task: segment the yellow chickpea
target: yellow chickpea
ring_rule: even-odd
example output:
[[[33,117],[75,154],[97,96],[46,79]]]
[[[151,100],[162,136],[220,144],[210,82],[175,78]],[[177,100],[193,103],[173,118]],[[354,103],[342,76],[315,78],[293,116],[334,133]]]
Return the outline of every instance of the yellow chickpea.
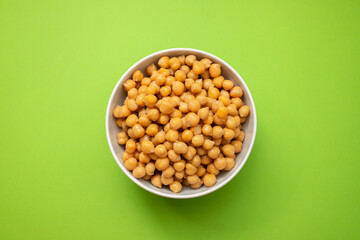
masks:
[[[183,142],[175,142],[173,145],[173,149],[175,152],[175,153],[179,154],[183,154],[187,152],[188,150],[188,149],[187,145]]]
[[[155,109],[150,109],[148,113],[147,114],[148,118],[153,121],[155,122],[156,121],[159,119],[160,114],[158,109],[154,108]]]
[[[186,78],[186,73],[182,70],[177,70],[175,73],[175,78],[177,81],[184,82]]]
[[[219,171],[214,165],[214,163],[209,163],[211,164],[207,165],[207,172],[211,174],[216,175],[220,172]]]
[[[136,111],[138,107],[138,105],[137,105],[135,100],[133,99],[128,99],[127,102],[127,104],[126,104],[129,110],[132,111]]]
[[[119,132],[117,135],[117,140],[118,144],[122,145],[126,144],[126,143],[128,139],[128,135],[124,132]]]
[[[195,80],[198,79],[198,75],[193,72],[193,70],[192,70],[187,74],[187,78],[191,78]]]
[[[137,70],[133,73],[132,78],[135,82],[139,82],[143,79],[144,75],[143,74],[140,70]]]
[[[213,148],[208,151],[208,155],[211,159],[215,159],[219,156],[220,152],[220,149],[218,147],[214,146]]]
[[[236,116],[238,113],[237,109],[235,104],[231,104],[227,106],[228,112],[228,114],[232,116]]]
[[[228,80],[224,80],[223,85],[223,87],[224,89],[229,91],[230,90],[234,87],[234,83],[232,81]]]
[[[164,86],[160,88],[160,92],[161,96],[165,97],[169,95],[170,95],[171,91],[171,87],[169,86]]]
[[[151,124],[147,127],[146,132],[146,134],[150,136],[155,136],[158,132],[158,125],[156,124]]]
[[[187,57],[186,55],[185,62],[186,64],[191,67],[196,60],[196,56],[194,55],[188,55]]]
[[[145,101],[144,103],[145,97],[146,96],[143,92],[142,94],[140,94],[137,96],[135,101],[137,105],[141,107],[145,106]]]
[[[242,142],[237,140],[233,141],[230,143],[234,146],[235,150],[235,153],[237,153],[241,152],[242,148]]]
[[[165,83],[166,79],[165,75],[163,74],[157,74],[155,78],[155,81],[158,86],[161,86]]]
[[[250,111],[249,107],[247,105],[243,105],[245,106],[240,107],[239,112],[240,117],[244,118],[248,116]]]
[[[146,96],[145,92],[146,94],[147,86],[143,85],[141,86],[140,86],[138,90],[138,94],[145,94]],[[148,77],[147,79],[149,79]]]
[[[184,100],[187,104],[188,103],[195,100],[195,97],[193,95],[189,94],[185,96]]]
[[[206,136],[212,136],[213,130],[211,126],[212,125],[206,124],[204,124],[202,128],[202,133]]]
[[[247,118],[245,117],[241,117],[240,119],[240,123],[242,123],[246,122]]]
[[[206,187],[210,187],[215,185],[216,181],[216,176],[212,174],[208,174],[210,173],[206,174],[203,177],[204,184]]]
[[[162,174],[163,176],[168,178],[173,176],[175,173],[175,171],[173,167],[171,166],[170,166],[162,172]]]
[[[196,82],[193,84],[192,85],[190,90],[191,92],[197,94],[195,93],[200,93],[202,89],[202,83],[200,82]]]
[[[170,129],[166,134],[166,140],[172,142],[176,142],[174,141],[178,140],[179,135],[177,131]]]
[[[195,113],[191,112],[187,114],[186,117],[186,125],[190,127],[194,127],[195,126],[199,123],[200,120],[199,115],[198,117]]]
[[[150,162],[150,158],[149,155],[145,154],[144,152],[140,152],[139,157],[139,161],[143,163],[148,163]]]
[[[190,142],[192,140],[193,136],[193,132],[190,130],[184,130],[182,133],[181,137],[184,142]]]
[[[165,56],[161,57],[158,61],[158,65],[163,68],[169,68],[169,58],[168,56]]]
[[[163,185],[169,185],[174,181],[173,177],[170,177],[168,178],[164,176],[163,175],[162,173],[161,177],[161,181]]]
[[[160,106],[159,109],[161,113],[169,115],[170,114],[174,111],[174,104],[172,102],[168,101],[163,101]]]
[[[194,167],[198,168],[201,164],[201,157],[199,155],[195,155],[190,161],[190,165],[191,163]]]
[[[169,150],[167,154],[170,161],[175,162],[180,161],[181,159],[180,155],[176,153],[172,148],[171,150]]]
[[[241,87],[237,86],[236,86],[232,88],[230,92],[230,96],[234,98],[239,98],[243,96],[243,91]]]
[[[136,87],[136,82],[134,80],[130,79],[128,79],[128,81],[127,79],[123,85],[123,88],[127,91]]]
[[[167,150],[165,146],[161,144],[160,144],[156,146],[154,152],[158,157],[163,158],[167,156]]]
[[[196,174],[200,177],[204,175],[206,172],[206,170],[203,165],[200,165],[197,169],[197,170]]]
[[[209,70],[205,70],[204,73],[201,73],[200,76],[202,79],[210,79],[211,76],[210,75]]]
[[[145,176],[146,172],[145,173],[145,168],[142,166],[137,166],[133,171],[133,173],[132,171],[134,177],[137,178],[141,178]]]
[[[220,76],[213,79],[213,84],[218,88],[222,88],[223,83],[224,81],[224,77]]]
[[[168,123],[170,119],[169,115],[166,115],[161,113],[159,117],[158,122],[159,123],[163,125],[167,124]]]
[[[147,115],[145,115],[141,116],[138,120],[139,124],[144,127],[146,127],[150,125],[151,123],[151,122],[148,117]]]
[[[178,117],[174,118],[173,117],[170,121],[170,128],[174,130],[177,130],[181,128],[182,126],[182,120]]]
[[[168,168],[170,163],[168,158],[158,158],[155,162],[155,166],[157,170],[162,171]]]
[[[231,102],[230,98],[226,96],[222,96],[220,95],[218,99],[219,99],[220,103],[221,101],[225,107],[229,106],[229,105]]]
[[[149,154],[154,152],[154,144],[152,142],[148,140],[145,140],[141,142],[141,147],[142,151],[146,154]]]
[[[202,146],[204,142],[204,137],[201,133],[201,135],[195,135],[192,140],[192,143],[195,147]]]
[[[169,64],[172,70],[176,71],[176,70],[180,68],[181,64],[178,58],[176,57],[174,57],[169,60]]]
[[[185,65],[183,65],[180,67],[180,71],[181,70],[185,72],[185,74],[187,74],[191,71],[190,70],[189,66]]]
[[[176,179],[181,180],[184,178],[185,172],[184,170],[179,172],[177,170],[174,175]]]
[[[178,181],[173,181],[170,185],[169,187],[171,191],[175,193],[179,193],[182,189],[182,184]]]
[[[208,97],[215,99],[216,99],[218,98],[220,94],[219,90],[215,87],[210,87],[208,91]]]
[[[173,70],[171,69],[160,68],[158,72],[161,74],[162,74],[166,77],[170,76],[171,72],[170,70]]]
[[[187,178],[188,183],[191,184],[195,184],[199,182],[200,180],[200,178],[195,174],[193,175],[189,175]]]
[[[129,115],[126,119],[126,122],[127,126],[132,127],[137,123],[138,123],[138,117],[134,114]]]
[[[157,161],[155,160],[159,159],[158,155],[157,157],[156,154],[152,153],[150,153],[149,156],[152,160]]]
[[[155,169],[156,171],[155,164],[151,162],[150,162],[146,164],[145,169],[146,174],[151,176],[154,175]]]
[[[114,110],[113,113],[114,117],[118,118],[122,118],[127,117],[131,114],[131,112],[127,106],[126,105],[122,106],[117,105]]]
[[[166,141],[162,144],[167,148],[168,152],[171,148],[172,150],[173,144],[173,143],[168,141]]]
[[[223,139],[221,138],[217,138],[219,139],[214,139],[214,144],[215,146],[219,146],[222,142]]]
[[[170,127],[170,123],[169,122],[166,124],[165,125],[163,128],[163,129],[165,132],[166,134],[171,128]]]
[[[170,86],[171,87],[173,82],[176,81],[175,77],[171,76],[170,76],[166,77],[165,87],[166,86]]]
[[[180,95],[184,92],[185,88],[184,84],[182,82],[178,81],[174,81],[172,84],[172,89],[175,94],[179,96]]]
[[[124,163],[125,168],[130,171],[134,170],[137,166],[137,161],[134,157],[130,157],[132,158],[127,159]]]
[[[242,100],[239,98],[233,98],[232,97],[231,102],[236,105],[237,109],[239,109],[243,104]]]
[[[191,78],[187,78],[185,81],[185,88],[190,90],[192,85],[193,85],[195,81],[193,81],[195,80]]]
[[[195,184],[191,184],[190,187],[194,189],[197,189],[201,187],[203,183],[203,182],[200,178],[200,181]]]
[[[132,129],[132,133],[134,138],[139,138],[143,136],[144,136],[145,132],[144,128],[139,124],[135,124]]]
[[[185,56],[183,55],[181,55],[177,57],[180,62],[181,65],[184,65],[185,63]]]
[[[242,142],[244,141],[245,136],[245,132],[241,131],[239,135],[236,140],[238,140]]]
[[[183,153],[182,157],[183,155],[183,159],[184,158],[189,161],[193,159],[196,154],[196,149],[194,147],[190,146],[187,147],[187,152]]]
[[[228,171],[232,169],[235,165],[235,161],[234,158],[230,157],[227,157],[226,160],[226,168],[225,166],[224,170]]]
[[[151,94],[150,94],[146,96],[144,100],[146,106],[149,107],[154,107],[156,104],[157,100],[156,96],[155,96]]]
[[[194,127],[191,127],[190,129],[193,133],[195,135],[200,135],[202,132],[202,124],[199,124]]]
[[[200,102],[201,105],[205,105],[207,103],[208,99],[206,96],[202,95],[198,95],[196,98],[196,100]]]
[[[157,174],[151,177],[151,182],[155,187],[162,188],[161,178],[160,174]]]
[[[211,163],[213,160],[214,159],[212,159],[207,155],[203,155],[205,156],[201,156],[201,162],[203,165],[207,165]]]
[[[129,153],[125,151],[124,153],[123,151],[122,158],[124,162],[130,158],[134,157],[134,153]]]
[[[221,68],[220,64],[211,64],[209,70],[210,76],[214,78],[215,78],[221,75]]]
[[[205,90],[209,90],[210,87],[214,87],[213,81],[210,79],[204,79],[203,83],[203,87]]]
[[[224,130],[219,126],[214,126],[212,130],[213,130],[212,135],[212,136],[214,139],[218,139],[222,137],[224,133]]]
[[[216,113],[216,117],[217,116],[222,119],[226,119],[228,115],[228,109],[226,107],[222,106],[220,108],[219,106]]]
[[[130,99],[134,99],[135,100],[138,95],[138,90],[135,88],[133,88],[128,91],[128,96]]]
[[[149,77],[152,73],[152,72],[157,70],[157,66],[156,68],[155,64],[151,63],[153,64],[148,65],[146,68],[146,72]]]
[[[195,74],[200,74],[205,72],[205,66],[199,61],[195,61],[193,64],[193,65],[192,69]]]
[[[135,152],[136,148],[136,141],[132,139],[130,139],[126,142],[126,146],[125,149],[126,147],[126,152],[131,153]]]
[[[221,157],[218,158],[214,160],[214,165],[217,170],[222,170],[226,168],[227,164],[227,162],[225,158]]]
[[[174,169],[179,172],[183,171],[185,168],[186,162],[183,160],[179,161],[178,161],[173,164]]]
[[[193,164],[187,163],[186,162],[185,169],[185,173],[188,175],[193,175],[197,172],[197,168],[192,165]]]
[[[214,145],[214,141],[213,141],[209,139],[205,139],[203,144],[202,146],[206,151],[207,149],[207,151],[212,149]]]
[[[207,58],[204,58],[199,61],[204,65],[205,69],[208,69],[212,63],[212,61],[211,60]]]
[[[234,157],[235,155],[235,148],[234,146],[230,144],[225,144],[227,145],[224,145],[221,149],[224,155],[228,157]]]
[[[188,103],[188,107],[190,111],[195,112],[196,112],[200,109],[201,105],[199,101],[195,99],[195,100]]]
[[[235,134],[234,130],[228,128],[224,128],[224,133],[223,138],[226,140],[230,140],[234,138]]]

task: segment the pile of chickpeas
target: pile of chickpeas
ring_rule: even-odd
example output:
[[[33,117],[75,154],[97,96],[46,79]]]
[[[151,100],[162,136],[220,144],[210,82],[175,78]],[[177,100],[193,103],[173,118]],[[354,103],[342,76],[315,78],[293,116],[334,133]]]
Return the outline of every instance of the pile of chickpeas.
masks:
[[[131,170],[134,177],[150,180],[153,185],[160,188],[164,185],[169,187],[174,193],[180,192],[183,185],[196,189],[204,184],[207,188],[215,185],[217,175],[222,171],[229,171],[235,166],[235,155],[241,151],[245,135],[241,129],[249,114],[249,107],[242,103],[243,90],[230,80],[226,80],[221,74],[221,66],[207,58],[199,59],[194,55],[174,57],[163,56],[159,59],[157,65],[151,64],[146,67],[146,78],[140,70],[133,72],[132,79],[126,80],[123,86],[127,92],[127,96],[122,106],[118,105],[114,108],[113,112],[117,125],[122,129],[117,135],[117,140],[120,145],[125,145],[125,151],[122,156],[126,169]]]

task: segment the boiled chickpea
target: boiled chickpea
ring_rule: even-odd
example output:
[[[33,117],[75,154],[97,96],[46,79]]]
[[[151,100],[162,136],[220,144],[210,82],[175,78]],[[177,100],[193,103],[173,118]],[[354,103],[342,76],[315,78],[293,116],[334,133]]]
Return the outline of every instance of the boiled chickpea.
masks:
[[[157,70],[157,66],[156,68],[155,64],[151,63],[153,64],[150,64],[150,65],[146,67],[146,72],[149,77],[152,73],[152,72]]]
[[[213,79],[213,84],[218,88],[222,88],[223,83],[224,81],[224,77],[220,76]]]
[[[168,56],[165,56],[161,57],[158,61],[158,65],[163,68],[169,68],[169,58]]]
[[[173,143],[168,141],[165,141],[163,144],[169,152],[170,148],[171,150],[173,146]]]
[[[127,159],[124,164],[125,168],[130,171],[134,170],[137,166],[137,161],[134,157],[130,157],[132,158]]]
[[[190,163],[186,163],[185,169],[185,173],[188,175],[194,175],[196,172],[197,170],[198,169],[191,164]]]
[[[134,153],[129,153],[125,151],[124,153],[123,151],[122,158],[124,162],[130,158],[134,157]]]
[[[204,148],[200,147],[198,147],[197,150],[197,154],[201,156],[203,156],[207,154],[207,152]]]
[[[224,80],[223,84],[223,88],[226,90],[230,90],[233,88],[233,84],[234,85],[232,81],[228,80]]]
[[[161,158],[166,157],[167,153],[167,150],[165,146],[161,144],[160,144],[156,146],[154,150],[154,152],[157,156]]]
[[[150,162],[150,158],[149,155],[145,154],[144,152],[140,152],[139,157],[139,161],[143,163],[148,163]]]
[[[137,166],[133,171],[133,173],[132,171],[134,177],[137,178],[143,178],[141,177],[145,176],[146,172],[144,167],[142,166]]]
[[[175,73],[175,78],[177,81],[184,82],[186,78],[186,73],[182,70],[177,70]]]
[[[226,140],[230,140],[234,138],[235,134],[234,130],[228,128],[224,128],[224,133],[223,138]]]
[[[205,139],[203,144],[202,146],[205,150],[209,150],[212,149],[214,145],[214,141],[212,141],[209,139]]]
[[[245,132],[241,131],[239,135],[236,140],[238,140],[242,142],[244,141],[245,136]]]
[[[188,66],[192,66],[195,61],[196,61],[196,56],[194,55],[188,55],[187,57],[186,55],[185,62]]]
[[[162,172],[162,174],[163,176],[168,178],[173,176],[175,173],[175,171],[173,167],[171,166],[170,166]]]
[[[157,174],[152,177],[151,178],[151,183],[155,186],[159,188],[162,188],[161,178],[160,174]]]
[[[207,165],[211,163],[213,160],[214,159],[212,159],[207,155],[205,155],[201,157],[201,162],[203,165]]]
[[[196,149],[194,147],[190,146],[188,146],[187,151],[187,152],[183,154],[183,157],[187,160],[189,161],[193,159],[196,154]]]
[[[237,153],[241,152],[242,148],[242,142],[240,141],[234,140],[236,141],[232,141],[231,143],[235,148],[235,153]]]
[[[199,124],[194,127],[191,127],[190,129],[193,133],[195,135],[200,135],[202,132],[202,124]]]
[[[180,192],[182,188],[182,184],[178,181],[173,181],[170,185],[169,187],[171,191],[175,193],[179,193]]]
[[[165,83],[166,79],[165,75],[163,74],[157,74],[155,78],[155,81],[158,86],[161,86]]]
[[[216,181],[216,176],[212,174],[205,174],[203,177],[204,185],[208,187],[210,187],[214,185],[215,185]]]
[[[184,65],[185,63],[185,57],[186,56],[182,55],[177,57],[179,60],[181,65]]]
[[[204,175],[206,172],[206,170],[203,165],[200,165],[197,169],[197,170],[196,174],[200,177]]]
[[[227,162],[225,158],[221,157],[218,158],[214,160],[214,165],[217,170],[222,170],[226,168],[227,164]]]
[[[195,126],[199,123],[200,120],[199,115],[198,117],[195,113],[191,112],[187,114],[186,117],[186,125],[190,127],[194,127]]]
[[[204,137],[201,133],[200,135],[195,135],[192,140],[192,144],[196,147],[203,145],[204,141]]]
[[[124,89],[127,91],[136,87],[136,82],[134,80],[130,79],[128,79],[128,81],[127,79],[123,85]]]
[[[220,107],[218,107],[216,114],[218,117],[222,119],[226,119],[228,115],[228,109],[226,107],[222,106]]]
[[[140,86],[138,90],[138,94],[146,94],[146,91],[148,86],[145,85],[141,85],[143,86]],[[148,77],[147,79],[149,79],[151,81]]]
[[[196,82],[193,84],[192,85],[190,90],[191,92],[197,94],[195,93],[200,93],[202,89],[202,82],[200,81],[201,82]]]
[[[184,92],[185,88],[184,84],[182,82],[178,81],[174,81],[172,84],[172,89],[175,94],[179,96],[180,95]]]
[[[138,107],[138,105],[137,105],[135,100],[133,99],[128,99],[126,104],[129,110],[132,111],[136,111]]]
[[[160,115],[159,110],[158,111],[155,107],[154,109],[150,109],[147,115],[149,119],[153,121],[157,121],[158,120]]]
[[[157,100],[156,96],[155,96],[151,94],[150,94],[146,96],[144,100],[145,103],[147,107],[154,107],[156,104]]]
[[[204,124],[202,128],[202,133],[206,136],[212,136],[213,130],[211,126],[212,125],[206,124]]]
[[[154,145],[151,141],[147,140],[143,140],[145,141],[142,141],[141,146],[142,151],[146,154],[149,154],[154,152]]]
[[[170,74],[172,74],[170,70],[171,70],[173,69],[168,70],[170,69],[160,68],[158,72],[161,74],[162,74],[166,77],[170,76]]]
[[[187,78],[185,81],[185,88],[190,90],[192,85],[193,85],[195,81],[193,81],[195,80],[191,78]]]
[[[128,107],[124,105],[125,106],[121,106],[117,105],[114,110],[113,113],[114,117],[118,118],[122,118],[127,117],[131,114],[131,112]]]
[[[170,119],[169,115],[166,115],[161,113],[159,117],[158,122],[159,123],[163,125],[167,124],[168,123]]]
[[[241,117],[240,119],[240,123],[244,123],[245,122],[247,118],[245,117]]]
[[[179,135],[177,131],[170,129],[166,134],[166,139],[167,141],[174,142],[178,139]]]
[[[164,86],[160,88],[160,94],[164,97],[168,96],[169,94],[170,96],[171,91],[171,87],[169,86]]]
[[[226,96],[222,96],[220,95],[218,99],[219,99],[220,103],[221,101],[225,107],[229,106],[229,105],[231,102],[230,98]]]
[[[234,157],[235,155],[235,148],[234,146],[230,144],[225,144],[227,145],[224,145],[221,149],[224,155],[228,157]]]
[[[211,164],[207,165],[207,172],[211,174],[217,175],[219,172],[219,171],[214,165],[214,163],[209,163]]]
[[[178,172],[177,170],[174,175],[176,179],[180,180],[184,178],[185,172],[183,169],[182,171]]]
[[[232,169],[235,165],[235,161],[234,158],[230,157],[231,158],[227,157],[226,160],[226,168],[225,166],[224,170],[228,171]]]
[[[162,184],[166,185],[170,185],[174,180],[173,181],[173,177],[168,177],[170,178],[165,177],[162,173],[161,178],[161,180]]]
[[[212,63],[212,61],[211,60],[207,58],[204,58],[199,61],[204,65],[205,69],[208,69]]]
[[[175,162],[180,161],[181,159],[180,155],[176,153],[172,148],[171,150],[169,150],[167,154],[170,161]]]
[[[244,118],[248,116],[250,111],[249,107],[247,105],[243,105],[245,106],[240,107],[239,112],[240,117]]]
[[[188,149],[187,145],[183,142],[175,142],[173,145],[173,149],[175,152],[175,153],[179,154],[183,154],[187,152],[188,150]]]
[[[239,98],[233,98],[232,97],[231,102],[236,105],[237,108],[240,108],[243,104],[241,99]]]
[[[146,94],[145,96],[145,93],[142,93],[137,96],[135,101],[137,105],[141,107],[145,106],[145,102],[144,102]]]
[[[187,78],[191,78],[195,80],[198,79],[199,76],[192,71],[194,70],[192,70],[187,74]]]
[[[208,97],[215,99],[216,99],[218,98],[220,94],[219,90],[215,87],[210,87],[208,91]]]
[[[213,148],[208,151],[208,156],[213,159],[215,159],[219,156],[220,152],[220,149],[218,147],[214,146]]]
[[[212,136],[214,139],[218,139],[222,137],[224,133],[224,130],[219,126],[214,126],[212,130],[213,130],[212,135]]]
[[[239,98],[243,96],[243,91],[241,87],[237,86],[236,86],[232,88],[230,92],[231,97],[235,98]]]
[[[135,88],[133,88],[128,91],[128,96],[130,99],[134,99],[135,100],[138,95],[138,90]]]
[[[202,108],[198,110],[198,115],[200,119],[204,119],[203,120],[208,118],[209,116],[209,108],[207,107],[203,108]]]
[[[237,109],[235,104],[231,104],[227,106],[228,111],[229,115],[234,116],[238,114]]]
[[[205,70],[204,72],[200,74],[200,77],[203,79],[209,79],[211,77],[209,71],[210,70]]]
[[[139,124],[144,127],[146,127],[150,125],[151,123],[151,122],[148,117],[147,115],[145,115],[141,116],[138,120]]]
[[[128,140],[128,136],[126,132],[119,132],[117,135],[117,142],[122,145],[126,144],[127,140]]]
[[[198,168],[201,164],[201,157],[199,155],[195,155],[190,161],[189,163],[193,165],[194,167]]]
[[[214,78],[220,76],[221,74],[221,68],[220,64],[211,64],[209,70],[210,76]]]
[[[195,99],[195,100],[188,103],[188,107],[190,111],[195,112],[196,112],[200,109],[201,105],[199,101]]]
[[[181,137],[184,142],[188,142],[192,140],[193,136],[193,134],[191,130],[185,130],[184,132],[183,130]]]
[[[180,68],[181,64],[178,58],[176,57],[174,57],[169,60],[169,64],[172,70],[176,71],[176,70]]]
[[[180,68],[180,70],[184,71],[186,75],[187,74],[190,72],[190,68],[186,65],[182,65]]]
[[[155,136],[158,132],[158,125],[156,124],[150,124],[146,129],[146,134],[150,136]]]
[[[204,79],[203,83],[203,87],[205,90],[209,90],[210,87],[214,87],[213,81],[210,80],[212,79]]]
[[[171,87],[173,82],[176,81],[175,77],[171,76],[170,76],[166,77],[165,87],[166,86],[170,86]]]
[[[172,118],[170,121],[170,128],[174,130],[177,130],[182,127],[182,120],[178,117],[176,118]]]
[[[193,67],[192,69],[195,74],[200,74],[205,72],[205,67],[200,61],[196,61],[193,63]]]
[[[172,112],[171,117],[172,118],[178,118],[176,117],[181,118],[182,116],[182,115],[181,111],[180,111],[176,109]],[[180,109],[180,106],[179,107]]]
[[[156,169],[160,171],[162,171],[168,168],[170,163],[168,158],[158,158],[155,162]]]
[[[200,180],[200,178],[195,174],[193,175],[189,175],[187,178],[188,183],[190,184],[194,184],[199,182]]]
[[[134,138],[139,138],[143,136],[144,136],[145,132],[144,128],[139,124],[135,124],[132,129],[132,133]]]
[[[139,82],[143,79],[144,75],[143,74],[140,70],[137,70],[133,73],[132,78],[135,82]]]
[[[131,153],[135,152],[136,146],[136,142],[134,141],[136,140],[130,139],[126,142],[126,152]]]

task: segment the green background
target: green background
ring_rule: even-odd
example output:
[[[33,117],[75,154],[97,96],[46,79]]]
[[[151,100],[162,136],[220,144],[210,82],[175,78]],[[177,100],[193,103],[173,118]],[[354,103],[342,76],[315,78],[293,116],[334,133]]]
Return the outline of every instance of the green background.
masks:
[[[206,239],[360,239],[360,207],[359,108],[360,72],[360,1],[137,1],[0,1],[0,127],[0,239]],[[167,199],[150,194],[137,186],[122,173],[111,155],[105,136],[105,111],[110,94],[121,75],[136,61],[155,51],[173,47],[187,47],[200,49],[215,54],[229,63],[242,75],[253,94],[258,114],[258,133],[252,153],[242,171],[227,185],[212,194],[195,199],[185,200]]]

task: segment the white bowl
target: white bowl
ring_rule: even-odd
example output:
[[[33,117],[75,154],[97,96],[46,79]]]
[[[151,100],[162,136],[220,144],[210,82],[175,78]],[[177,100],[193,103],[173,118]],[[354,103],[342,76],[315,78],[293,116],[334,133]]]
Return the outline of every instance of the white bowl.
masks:
[[[120,79],[116,85],[110,97],[107,108],[106,115],[106,131],[108,143],[111,151],[117,163],[122,170],[131,180],[144,189],[150,192],[164,197],[182,199],[199,197],[210,193],[220,188],[234,178],[244,165],[249,156],[254,143],[256,133],[257,123],[256,112],[254,102],[250,92],[244,81],[241,77],[231,66],[221,59],[209,53],[200,50],[185,48],[174,48],[160,51],[147,56],[140,60],[130,67]],[[221,172],[217,177],[217,181],[215,185],[209,188],[203,186],[198,189],[194,189],[184,186],[181,192],[176,194],[166,187],[160,189],[154,186],[148,181],[134,178],[131,172],[126,169],[121,157],[125,147],[118,145],[116,136],[119,131],[116,121],[111,112],[117,104],[121,105],[126,97],[126,93],[123,89],[122,85],[127,79],[131,78],[133,72],[139,68],[145,74],[145,68],[152,63],[156,63],[160,57],[166,55],[170,57],[193,54],[200,58],[206,57],[217,63],[221,64],[222,70],[222,74],[225,78],[233,81],[234,85],[238,85],[243,89],[244,95],[242,99],[245,104],[249,106],[250,110],[250,114],[242,129],[245,133],[245,139],[242,146],[242,150],[235,158],[236,163],[233,169],[227,172]]]

